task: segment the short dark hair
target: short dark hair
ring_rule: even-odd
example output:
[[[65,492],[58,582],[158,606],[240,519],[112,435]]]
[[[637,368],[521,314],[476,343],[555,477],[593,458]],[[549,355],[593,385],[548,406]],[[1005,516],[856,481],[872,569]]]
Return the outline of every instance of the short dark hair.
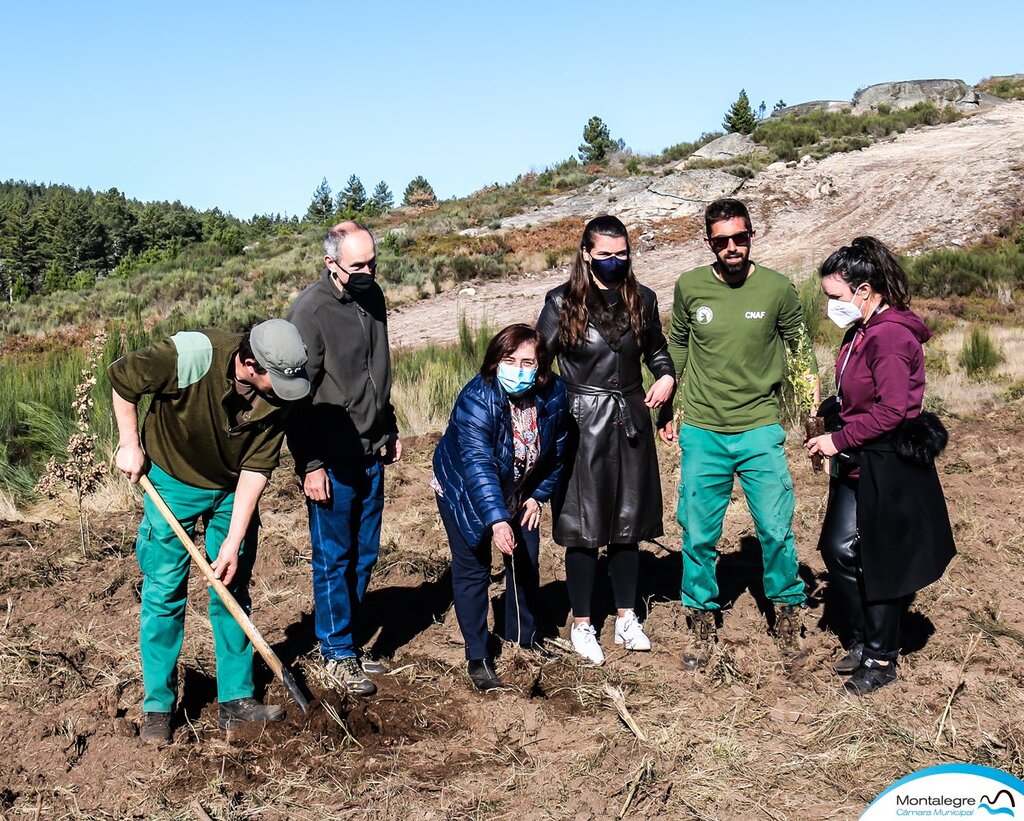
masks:
[[[252,326],[245,330],[237,352],[240,359],[244,364],[247,361],[252,361],[256,364],[253,366],[255,371],[262,374],[268,372],[260,364],[255,355],[252,348],[250,339],[253,328],[261,322],[257,322]]]
[[[744,218],[746,230],[751,231],[752,225],[748,210],[744,203],[734,198],[720,198],[710,203],[705,210],[706,235],[710,237],[711,228],[714,223],[737,218]]]
[[[506,357],[512,355],[523,343],[534,342],[536,347],[537,371],[535,383],[537,387],[544,387],[551,378],[551,358],[542,332],[526,324],[517,323],[506,327],[494,336],[488,345],[480,371],[481,376],[489,383],[493,382],[499,363]]]

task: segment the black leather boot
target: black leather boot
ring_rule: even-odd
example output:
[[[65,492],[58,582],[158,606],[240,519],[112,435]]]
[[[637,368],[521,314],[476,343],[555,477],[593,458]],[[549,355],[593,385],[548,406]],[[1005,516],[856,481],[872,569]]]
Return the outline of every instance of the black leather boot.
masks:
[[[470,678],[477,689],[482,692],[486,692],[502,688],[502,683],[496,672],[493,660],[489,658],[469,660],[467,670]]]

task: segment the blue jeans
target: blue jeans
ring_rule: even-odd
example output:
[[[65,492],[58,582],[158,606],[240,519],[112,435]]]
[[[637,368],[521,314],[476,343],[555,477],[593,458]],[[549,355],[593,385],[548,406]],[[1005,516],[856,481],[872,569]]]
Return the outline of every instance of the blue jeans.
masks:
[[[489,529],[479,544],[473,545],[468,543],[444,500],[437,497],[438,509],[447,534],[452,554],[452,578],[454,605],[458,622],[466,644],[466,658],[470,660],[488,658],[487,638],[488,590],[491,568],[491,534]],[[504,556],[506,582],[504,638],[528,648],[534,646],[536,601],[539,587],[539,529],[530,530],[522,528],[517,517],[510,522],[516,542],[512,557]]]
[[[327,473],[331,483],[331,498],[325,503],[308,502],[309,520],[312,548],[312,569],[316,632],[324,659],[339,659],[357,656],[354,634],[359,618],[359,610],[378,556],[383,506],[383,465],[379,459],[374,458],[328,468]]]

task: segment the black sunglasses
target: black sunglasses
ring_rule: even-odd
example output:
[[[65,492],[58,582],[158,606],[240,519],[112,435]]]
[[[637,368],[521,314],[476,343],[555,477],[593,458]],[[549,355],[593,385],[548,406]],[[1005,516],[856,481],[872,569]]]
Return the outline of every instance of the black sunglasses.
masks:
[[[737,247],[744,246],[749,246],[752,232],[750,231],[742,231],[731,235],[709,237],[708,241],[715,252],[720,252],[726,250],[731,240]]]

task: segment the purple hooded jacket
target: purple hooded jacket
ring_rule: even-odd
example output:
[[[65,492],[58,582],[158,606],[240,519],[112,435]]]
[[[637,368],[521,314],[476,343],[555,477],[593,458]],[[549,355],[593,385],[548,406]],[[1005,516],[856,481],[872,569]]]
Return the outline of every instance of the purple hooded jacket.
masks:
[[[922,409],[925,387],[925,371],[922,344],[930,338],[931,332],[914,312],[890,308],[857,325],[840,350],[836,366],[837,391],[841,393],[841,418],[845,427],[832,435],[833,444],[840,451],[845,451],[875,439],[895,429],[902,419],[919,415]]]

